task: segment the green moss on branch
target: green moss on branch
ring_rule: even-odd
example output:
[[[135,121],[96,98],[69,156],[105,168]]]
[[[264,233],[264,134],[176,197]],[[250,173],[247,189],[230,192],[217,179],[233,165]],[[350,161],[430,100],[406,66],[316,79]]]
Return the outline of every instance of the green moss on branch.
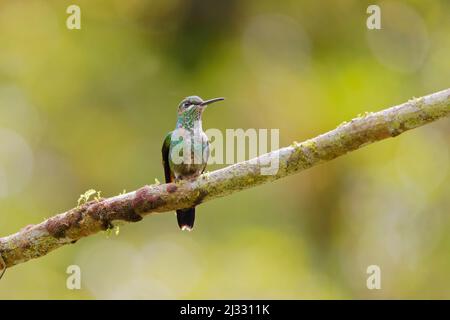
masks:
[[[348,122],[343,123],[333,130],[301,143],[296,142],[289,146],[261,156],[256,159],[236,164],[201,176],[193,181],[182,181],[178,183],[147,185],[138,190],[105,199],[99,198],[88,202],[90,196],[94,194],[93,190],[82,196],[77,207],[35,225],[29,225],[13,235],[0,238],[0,269],[4,266],[8,267],[42,256],[64,245],[74,243],[78,240],[104,230],[110,229],[115,221],[138,222],[146,215],[151,213],[171,211],[200,204],[204,202],[297,173],[316,165],[333,159],[371,143],[395,136],[438,119],[446,117],[450,114],[450,89],[412,100],[400,105],[374,113],[366,113]],[[261,175],[262,164],[267,163],[277,157],[279,160],[279,171],[274,175]]]

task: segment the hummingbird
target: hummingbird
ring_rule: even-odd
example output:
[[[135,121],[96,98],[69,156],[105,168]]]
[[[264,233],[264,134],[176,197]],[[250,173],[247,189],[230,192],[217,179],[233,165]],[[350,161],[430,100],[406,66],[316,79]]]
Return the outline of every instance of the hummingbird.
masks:
[[[197,96],[189,96],[182,100],[178,107],[177,120],[175,129],[167,134],[164,140],[162,148],[162,160],[166,183],[177,181],[194,179],[204,172],[206,167],[210,152],[208,139],[202,128],[202,115],[207,106],[213,103],[224,100],[224,98],[216,98],[208,100],[204,100]],[[180,229],[190,231],[193,229],[195,217],[195,207],[176,210],[177,220]]]

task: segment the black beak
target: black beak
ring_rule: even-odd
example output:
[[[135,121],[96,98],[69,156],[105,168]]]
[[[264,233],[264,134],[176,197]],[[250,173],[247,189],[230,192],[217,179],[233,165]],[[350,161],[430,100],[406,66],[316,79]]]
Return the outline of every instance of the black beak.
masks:
[[[205,106],[213,103],[216,102],[225,100],[225,98],[221,97],[219,98],[215,98],[204,101],[199,105],[201,106]]]

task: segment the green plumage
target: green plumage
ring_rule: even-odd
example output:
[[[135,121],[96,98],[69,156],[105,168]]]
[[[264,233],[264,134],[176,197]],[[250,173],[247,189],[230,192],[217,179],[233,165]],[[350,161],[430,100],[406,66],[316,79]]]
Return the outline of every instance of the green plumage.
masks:
[[[203,173],[208,161],[209,153],[209,144],[208,139],[202,128],[202,114],[208,104],[223,100],[223,98],[219,98],[203,101],[199,96],[191,96],[184,99],[180,104],[178,108],[178,116],[175,130],[167,134],[164,140],[162,148],[162,159],[166,183],[174,182],[179,180],[192,179]],[[192,230],[195,218],[195,207],[177,210],[177,218],[179,226],[182,230]]]

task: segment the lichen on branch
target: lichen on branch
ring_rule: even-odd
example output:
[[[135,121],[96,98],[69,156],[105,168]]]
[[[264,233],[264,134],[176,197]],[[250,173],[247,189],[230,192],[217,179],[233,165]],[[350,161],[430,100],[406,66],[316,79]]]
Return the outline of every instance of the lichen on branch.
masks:
[[[441,118],[448,117],[450,113],[450,88],[419,98],[415,98],[403,104],[377,112],[364,114],[348,122],[343,123],[333,130],[301,143],[295,142],[289,146],[263,155],[255,159],[238,163],[200,176],[193,181],[181,181],[176,183],[147,185],[137,190],[109,198],[101,198],[93,189],[81,196],[78,206],[35,225],[29,225],[16,233],[0,239],[0,268],[9,267],[43,256],[55,249],[101,231],[111,229],[116,221],[137,222],[150,213],[165,212],[195,206],[207,201],[278,179],[304,170],[321,163],[326,162],[371,143],[391,137],[395,137],[406,131],[426,124]],[[279,171],[273,175],[261,175],[262,164],[270,163],[276,156],[279,162]],[[94,194],[98,195],[94,200],[88,201]]]

